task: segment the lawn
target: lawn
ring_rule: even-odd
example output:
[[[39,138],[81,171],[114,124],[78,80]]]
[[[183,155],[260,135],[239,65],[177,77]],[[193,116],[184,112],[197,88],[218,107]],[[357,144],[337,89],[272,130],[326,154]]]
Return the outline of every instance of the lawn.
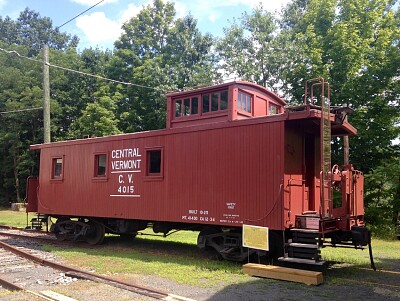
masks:
[[[69,248],[53,246],[43,246],[44,249],[54,253],[64,259],[68,264],[80,267],[86,267],[97,272],[112,275],[118,275],[122,277],[133,274],[154,275],[173,280],[179,283],[204,287],[211,287],[217,285],[227,285],[247,281],[250,277],[243,275],[240,263],[216,260],[203,252],[196,247],[197,232],[181,231],[167,237],[157,236],[148,236],[153,232],[148,230],[131,240],[121,240],[118,236],[108,235],[100,248],[89,248],[84,244],[74,244]],[[337,264],[332,264],[325,274],[326,282],[334,284],[344,284],[350,281],[364,281],[390,283],[399,283],[400,275],[400,241],[395,240],[389,241],[376,238],[372,242],[376,266],[382,272],[374,273],[370,268],[368,249],[362,250],[334,248],[323,248],[322,253],[324,259]],[[14,212],[7,210],[0,210],[0,224],[7,225],[26,226],[26,214],[22,212]],[[385,273],[388,271],[394,271],[394,273]]]

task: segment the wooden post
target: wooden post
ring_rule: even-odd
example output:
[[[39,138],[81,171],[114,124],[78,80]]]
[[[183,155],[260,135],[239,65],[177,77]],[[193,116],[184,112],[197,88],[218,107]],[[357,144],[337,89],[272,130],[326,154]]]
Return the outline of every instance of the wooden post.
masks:
[[[349,137],[347,136],[343,136],[343,143],[344,159],[344,165],[348,165],[349,163]]]
[[[51,142],[50,131],[50,95],[49,72],[49,48],[46,44],[43,47],[43,90],[44,94],[43,105],[43,110],[44,132],[44,143],[49,143]]]

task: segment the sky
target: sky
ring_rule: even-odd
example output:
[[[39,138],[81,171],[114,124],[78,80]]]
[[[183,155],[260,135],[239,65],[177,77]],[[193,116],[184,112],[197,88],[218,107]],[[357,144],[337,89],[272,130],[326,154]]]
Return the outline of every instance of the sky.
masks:
[[[100,4],[66,25],[61,27],[60,31],[79,36],[80,42],[78,48],[82,50],[90,47],[104,49],[112,49],[114,41],[118,39],[121,33],[121,28],[122,24],[139,13],[142,7],[154,2],[150,0],[105,0]],[[228,27],[234,18],[238,19],[246,11],[251,14],[252,9],[262,2],[265,9],[271,11],[280,10],[281,6],[289,2],[289,0],[188,0],[169,0],[175,4],[175,8],[177,12],[177,17],[182,17],[190,14],[197,20],[198,28],[203,34],[210,33],[214,36],[222,36],[224,27]],[[86,10],[101,0],[0,0],[0,16],[3,18],[8,16],[15,21],[21,12],[27,7],[39,13],[41,17],[49,17],[53,22],[53,27],[59,26]]]

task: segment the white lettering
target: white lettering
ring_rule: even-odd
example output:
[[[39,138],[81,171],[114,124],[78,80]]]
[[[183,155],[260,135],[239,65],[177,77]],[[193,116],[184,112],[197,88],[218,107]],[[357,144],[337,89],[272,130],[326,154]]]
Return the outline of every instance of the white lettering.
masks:
[[[124,175],[119,175],[118,182],[120,183],[124,183],[123,176]]]
[[[112,159],[121,159],[128,158],[141,157],[141,155],[139,151],[139,148],[130,148],[128,149],[120,149],[112,150],[111,155]]]

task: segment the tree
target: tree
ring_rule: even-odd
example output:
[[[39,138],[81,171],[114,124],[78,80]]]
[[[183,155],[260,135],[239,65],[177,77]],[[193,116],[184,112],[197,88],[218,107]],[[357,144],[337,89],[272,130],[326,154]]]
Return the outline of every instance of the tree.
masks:
[[[116,106],[115,101],[108,96],[109,94],[108,87],[104,86],[98,92],[94,93],[95,102],[89,102],[79,118],[71,124],[71,129],[69,133],[71,138],[81,138],[86,135],[93,137],[99,137],[117,134],[121,133],[117,126],[119,121],[115,119],[114,113]],[[120,98],[121,94],[117,94],[114,98]]]
[[[196,26],[196,21],[190,16],[175,20],[175,10],[172,3],[155,0],[152,4],[145,7],[142,11],[123,26],[123,34],[115,43],[115,51],[110,64],[109,73],[110,77],[123,81],[129,81],[133,85],[119,91],[126,96],[118,105],[118,113],[121,129],[127,132],[161,128],[165,126],[165,92],[177,89],[181,89],[191,86],[202,84],[209,84],[216,76],[214,61],[211,49],[213,42],[210,35],[201,35]]]
[[[77,36],[71,36],[64,33],[60,33],[57,28],[53,28],[51,19],[46,17],[40,17],[40,14],[26,7],[25,9],[16,21],[12,20],[7,16],[3,20],[0,16],[0,40],[10,45],[13,44],[29,46],[28,56],[34,56],[39,54],[43,44],[46,44],[53,49],[64,50],[77,47],[79,40]]]
[[[34,171],[34,167],[37,160],[36,155],[29,152],[29,145],[37,142],[42,134],[41,130],[42,120],[42,112],[37,110],[27,111],[19,111],[33,108],[40,107],[42,102],[42,96],[41,83],[39,75],[41,71],[39,65],[31,61],[26,62],[17,57],[13,57],[8,54],[0,53],[0,63],[2,67],[2,71],[0,75],[0,111],[3,112],[0,116],[0,146],[1,152],[0,167],[0,186],[1,196],[0,201],[4,204],[10,201],[18,202],[22,201],[26,178]],[[26,47],[18,47],[14,46],[14,50],[23,55],[28,51]],[[0,43],[0,47],[6,47]]]
[[[271,89],[277,91],[280,84],[280,74],[281,70],[280,65],[279,53],[280,49],[276,35],[277,28],[276,19],[271,12],[264,10],[261,4],[254,9],[251,15],[243,13],[240,25],[234,20],[230,28],[224,28],[224,37],[218,41],[217,47],[225,74],[229,76],[233,74],[245,80],[251,81],[263,86],[267,86]]]

